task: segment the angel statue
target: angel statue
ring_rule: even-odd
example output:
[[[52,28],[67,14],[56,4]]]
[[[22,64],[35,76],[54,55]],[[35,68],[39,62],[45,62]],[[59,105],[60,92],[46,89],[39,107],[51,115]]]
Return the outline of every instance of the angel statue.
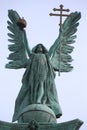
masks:
[[[55,84],[55,71],[62,72],[68,72],[72,70],[73,68],[70,63],[72,62],[72,58],[70,54],[71,54],[74,48],[72,45],[75,41],[76,36],[75,33],[76,33],[79,22],[78,22],[81,16],[80,12],[75,12],[70,14],[65,20],[59,33],[59,35],[52,46],[51,46],[49,50],[46,49],[41,43],[37,45],[31,50],[28,44],[28,42],[25,29],[24,28],[26,25],[26,21],[20,17],[18,13],[17,12],[13,10],[9,10],[8,13],[9,20],[6,22],[8,23],[8,27],[7,27],[10,32],[7,35],[11,38],[7,40],[13,43],[13,44],[8,45],[8,48],[11,52],[8,57],[10,61],[6,64],[6,68],[15,69],[25,68],[25,72],[22,79],[22,86],[18,95],[16,99],[15,106],[14,114],[13,117],[13,121],[17,120],[18,115],[20,111],[26,107],[27,105],[34,104],[44,104],[51,108],[55,114],[56,118],[58,118],[62,115],[62,111],[58,100],[58,97]]]

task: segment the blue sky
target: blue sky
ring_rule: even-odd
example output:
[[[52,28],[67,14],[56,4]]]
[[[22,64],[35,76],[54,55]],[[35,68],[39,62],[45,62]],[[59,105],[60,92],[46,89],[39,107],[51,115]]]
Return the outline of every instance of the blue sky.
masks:
[[[87,57],[86,59],[87,53],[86,33],[87,19],[87,15],[86,11],[87,7],[87,1],[85,0],[60,0],[62,1],[54,0],[47,0],[43,1],[39,0],[28,0],[24,1],[24,0],[19,1],[15,0],[8,0],[10,1],[5,0],[1,0],[0,3],[0,19],[1,23],[0,28],[0,120],[11,122],[14,109],[15,100],[19,91],[21,87],[21,81],[24,71],[24,69],[16,70],[5,69],[5,64],[8,62],[6,58],[7,58],[9,53],[8,49],[8,45],[9,43],[7,39],[8,39],[7,32],[8,34],[7,26],[8,14],[8,10],[11,9],[16,10],[20,15],[20,16],[25,18],[27,22],[27,26],[26,30],[30,48],[34,47],[37,43],[42,43],[48,50],[54,42],[58,35],[59,31],[59,18],[57,17],[51,17],[50,18],[49,13],[54,11],[51,10],[55,7],[55,8],[59,8],[59,5],[62,4],[64,5],[64,8],[69,8],[72,12],[76,11],[81,12],[82,17],[80,21],[80,26],[79,24],[77,35],[76,42],[74,45],[75,48],[72,54],[74,60],[73,62],[74,70],[71,72],[63,74],[59,77],[56,74],[56,80],[55,80],[58,93],[59,101],[62,108],[63,114],[63,115],[59,120],[58,118],[58,122],[62,122],[75,119],[78,118],[85,122],[84,123],[80,130],[86,130],[87,118],[87,81],[86,77],[87,73]]]

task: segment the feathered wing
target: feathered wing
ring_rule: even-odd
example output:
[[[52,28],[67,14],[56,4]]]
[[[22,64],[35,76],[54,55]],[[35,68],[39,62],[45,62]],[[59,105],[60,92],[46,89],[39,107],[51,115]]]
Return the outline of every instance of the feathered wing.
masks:
[[[26,66],[27,61],[30,54],[30,50],[28,46],[28,43],[25,30],[24,29],[20,29],[18,25],[17,26],[17,21],[18,21],[20,17],[17,12],[13,10],[9,10],[8,12],[8,16],[10,20],[7,21],[8,25],[8,27],[7,27],[10,32],[9,34],[8,32],[8,36],[11,38],[7,40],[10,42],[12,42],[12,44],[8,45],[9,52],[10,50],[11,52],[8,57],[8,58],[10,61],[7,65],[6,63],[6,68],[15,69],[22,68]]]
[[[59,36],[49,50],[49,54],[51,58],[51,62],[53,67],[55,71],[64,72],[68,72],[72,70],[73,68],[73,66],[71,66],[72,58],[72,56],[70,55],[72,52],[74,48],[72,45],[75,41],[76,36],[75,33],[77,32],[77,28],[79,24],[79,22],[78,22],[81,17],[81,16],[80,12],[73,12],[75,13],[71,13],[70,16],[67,17],[64,22],[60,31]]]

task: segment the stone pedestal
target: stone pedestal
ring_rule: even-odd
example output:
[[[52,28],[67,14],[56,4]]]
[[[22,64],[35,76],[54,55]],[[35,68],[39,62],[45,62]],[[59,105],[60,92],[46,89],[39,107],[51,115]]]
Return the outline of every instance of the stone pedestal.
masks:
[[[28,106],[24,109],[22,109],[24,110],[20,112],[18,118],[18,123],[11,123],[0,121],[0,130],[78,130],[83,123],[81,120],[77,119],[74,120],[61,123],[57,123],[56,118],[54,113],[50,108],[45,105],[39,104],[33,104]]]

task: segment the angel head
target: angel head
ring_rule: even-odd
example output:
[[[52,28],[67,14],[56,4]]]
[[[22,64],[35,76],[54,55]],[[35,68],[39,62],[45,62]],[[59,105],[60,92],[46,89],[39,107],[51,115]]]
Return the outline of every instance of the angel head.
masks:
[[[44,44],[39,43],[41,44],[36,45],[32,50],[32,52],[37,53],[48,53],[47,49],[42,45]]]

